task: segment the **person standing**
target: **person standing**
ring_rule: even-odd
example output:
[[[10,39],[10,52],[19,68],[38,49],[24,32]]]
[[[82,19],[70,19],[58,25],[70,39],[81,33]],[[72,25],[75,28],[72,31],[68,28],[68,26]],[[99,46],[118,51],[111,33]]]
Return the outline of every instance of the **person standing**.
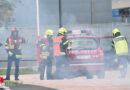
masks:
[[[53,41],[54,43],[54,48],[53,46],[54,50],[54,55],[56,59],[56,67],[55,78],[58,79],[62,79],[68,76],[67,75],[69,69],[69,65],[68,61],[66,57],[66,50],[69,44],[69,42],[66,38],[67,29],[66,31],[66,29],[62,27],[62,28],[59,29],[58,34],[56,38],[55,37]],[[64,70],[63,70],[62,66],[64,65]],[[65,72],[62,73],[62,71],[65,71]]]
[[[19,33],[16,27],[13,27],[11,33],[10,37],[9,35],[6,41],[5,46],[8,56],[8,65],[7,69],[6,76],[5,80],[10,80],[10,75],[12,63],[14,60],[15,64],[15,80],[19,80],[18,76],[19,78],[19,64],[21,57],[21,44],[24,43],[25,43],[25,39],[19,35]]]
[[[45,68],[48,68],[46,70],[47,74],[46,72],[47,78],[47,80],[49,80],[53,79],[52,74],[52,67],[53,53],[53,34],[54,34],[53,30],[49,29],[47,30],[46,31],[46,37],[48,38],[45,38],[41,39],[40,44],[40,56],[41,60],[40,65],[40,80],[44,80]]]
[[[121,75],[121,76],[119,77],[124,78],[126,77],[127,65],[128,50],[128,45],[126,37],[121,35],[120,31],[116,28],[117,29],[115,29],[112,31],[114,38],[112,41],[112,44],[115,50],[118,62]]]

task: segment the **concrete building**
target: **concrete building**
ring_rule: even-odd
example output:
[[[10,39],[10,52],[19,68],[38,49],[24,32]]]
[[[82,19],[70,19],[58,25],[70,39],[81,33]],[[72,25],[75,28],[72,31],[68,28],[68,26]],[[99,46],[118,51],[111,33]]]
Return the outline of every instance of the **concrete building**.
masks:
[[[113,14],[113,22],[121,22],[130,23],[130,0],[112,0],[112,4]]]
[[[60,22],[64,25],[69,24],[89,24],[106,23],[111,23],[112,21],[111,11],[112,12],[111,0],[61,0],[61,10],[62,15],[61,16],[62,22]],[[35,1],[37,0],[21,0],[21,2],[16,4],[14,11],[14,15],[12,19],[12,25],[21,26],[32,26],[36,25],[36,6]],[[39,0],[40,14],[40,24],[43,25],[59,25],[59,0]],[[100,3],[101,2],[103,3]]]
[[[130,8],[130,0],[112,0],[112,9],[117,9]]]

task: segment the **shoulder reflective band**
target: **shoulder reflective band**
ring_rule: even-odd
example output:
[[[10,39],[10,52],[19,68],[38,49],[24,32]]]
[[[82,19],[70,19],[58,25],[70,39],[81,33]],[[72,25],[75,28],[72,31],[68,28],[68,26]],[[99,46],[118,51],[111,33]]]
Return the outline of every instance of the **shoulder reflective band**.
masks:
[[[69,42],[67,41],[62,44],[65,45]]]
[[[120,38],[116,38],[112,41],[114,41],[114,43],[119,41],[127,39],[124,37],[118,37]]]

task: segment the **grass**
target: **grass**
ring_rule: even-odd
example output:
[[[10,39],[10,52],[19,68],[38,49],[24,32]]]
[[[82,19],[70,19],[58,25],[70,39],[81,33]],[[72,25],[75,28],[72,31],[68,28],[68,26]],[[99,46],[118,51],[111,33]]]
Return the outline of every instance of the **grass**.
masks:
[[[3,82],[7,85],[20,85],[24,83],[17,81],[10,81],[6,80]]]
[[[34,69],[20,69],[19,73],[20,75],[33,74],[38,74],[40,72],[36,71],[32,70]],[[7,85],[5,86],[18,85],[24,84],[22,82],[16,81],[12,81],[6,80],[3,82]],[[6,70],[4,69],[0,69],[0,76],[6,75]],[[11,75],[14,75],[14,70],[15,72],[14,68],[12,71],[11,69]]]
[[[40,72],[36,71],[35,71],[31,69],[20,69],[19,73],[20,75],[31,74],[38,74]],[[4,69],[0,69],[0,75],[6,75],[6,70]],[[11,75],[14,75],[14,70],[11,70]]]

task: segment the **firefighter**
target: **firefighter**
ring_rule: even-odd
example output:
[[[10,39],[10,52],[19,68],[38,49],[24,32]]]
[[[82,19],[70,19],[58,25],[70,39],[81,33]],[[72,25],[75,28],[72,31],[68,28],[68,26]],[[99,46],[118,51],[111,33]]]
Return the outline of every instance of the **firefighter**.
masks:
[[[40,44],[40,54],[41,60],[40,64],[41,62],[40,67],[40,80],[44,80],[45,66],[47,68],[46,73],[47,71],[46,76],[47,74],[47,80],[53,79],[52,75],[51,71],[52,73],[52,67],[53,53],[53,34],[54,34],[53,30],[49,29],[47,31],[46,29],[46,34],[47,38],[45,38],[41,39]]]
[[[121,35],[120,31],[118,29],[115,29],[112,31],[114,38],[112,41],[112,44],[115,50],[115,52],[117,56],[116,62],[118,62],[121,75],[120,77],[123,78],[127,77],[126,76],[127,63],[128,49],[128,45],[126,37]]]
[[[19,77],[19,64],[21,57],[21,44],[24,43],[25,43],[25,39],[18,34],[18,31],[16,27],[13,27],[11,33],[10,37],[9,35],[8,37],[5,44],[5,47],[8,54],[8,65],[7,69],[6,76],[5,80],[10,80],[10,73],[13,60],[15,63],[15,80],[19,80],[18,75]]]
[[[57,79],[61,79],[67,77],[67,74],[69,66],[66,56],[66,50],[68,46],[69,42],[66,38],[66,36],[67,30],[64,28],[60,28],[58,32],[58,34],[56,38],[55,37],[53,41],[54,43],[54,48],[53,46],[54,50],[54,55],[56,59],[56,69],[55,78]],[[62,66],[64,65],[64,70],[63,70]],[[65,71],[65,73],[61,73],[63,72],[61,71]]]

